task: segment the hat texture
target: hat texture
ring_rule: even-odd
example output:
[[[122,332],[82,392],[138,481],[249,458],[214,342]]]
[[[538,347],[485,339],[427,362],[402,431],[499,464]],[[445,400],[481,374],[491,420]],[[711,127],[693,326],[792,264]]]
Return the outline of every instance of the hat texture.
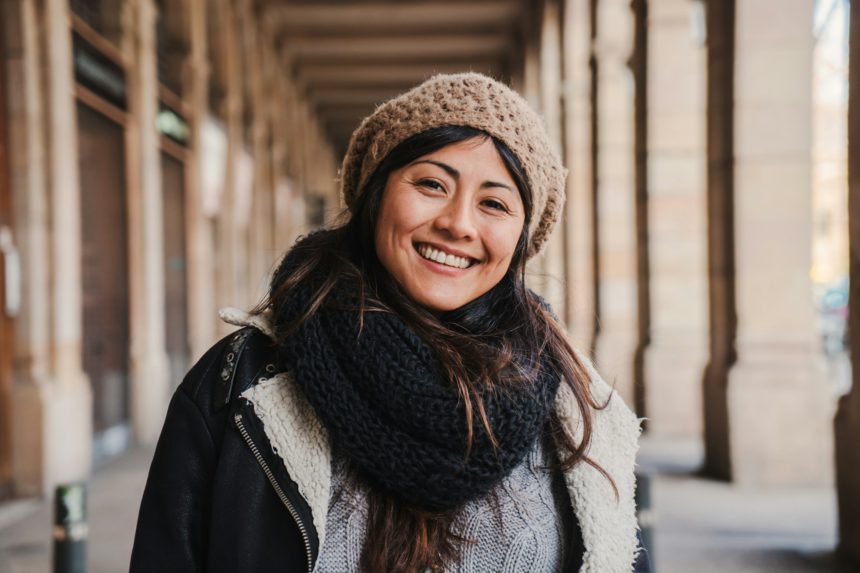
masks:
[[[518,93],[502,83],[479,73],[438,74],[409,91],[382,104],[364,120],[352,136],[341,169],[341,192],[347,206],[351,209],[381,162],[393,148],[410,137],[429,129],[448,125],[468,126],[482,130],[506,144],[520,161],[532,194],[532,211],[529,229],[528,259],[538,253],[548,237],[561,212],[564,201],[566,171],[552,145],[541,118]]]

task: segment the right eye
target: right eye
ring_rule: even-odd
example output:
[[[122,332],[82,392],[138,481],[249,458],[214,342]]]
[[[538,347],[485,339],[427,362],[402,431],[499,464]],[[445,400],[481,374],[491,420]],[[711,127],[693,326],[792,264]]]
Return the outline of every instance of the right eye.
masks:
[[[422,179],[417,182],[417,185],[424,187],[432,190],[445,192],[445,188],[439,181],[431,179]]]

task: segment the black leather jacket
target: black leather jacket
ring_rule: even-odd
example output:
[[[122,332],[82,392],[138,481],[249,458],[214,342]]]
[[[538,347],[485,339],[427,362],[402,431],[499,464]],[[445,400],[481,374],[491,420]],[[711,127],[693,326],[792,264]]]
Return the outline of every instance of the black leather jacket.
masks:
[[[171,400],[163,429],[158,442],[142,500],[131,559],[131,572],[179,572],[310,571],[319,548],[309,508],[269,444],[260,423],[247,402],[235,398],[259,378],[275,368],[270,339],[255,329],[244,328],[216,343],[189,372]]]
[[[153,459],[140,508],[130,567],[131,573],[154,572],[311,572],[319,551],[319,543],[310,508],[270,444],[249,402],[236,397],[259,380],[281,370],[275,360],[271,339],[254,328],[246,327],[216,343],[191,369],[172,398]],[[647,553],[642,551],[633,573],[649,573]],[[573,550],[574,560],[566,570],[578,572],[582,546]]]

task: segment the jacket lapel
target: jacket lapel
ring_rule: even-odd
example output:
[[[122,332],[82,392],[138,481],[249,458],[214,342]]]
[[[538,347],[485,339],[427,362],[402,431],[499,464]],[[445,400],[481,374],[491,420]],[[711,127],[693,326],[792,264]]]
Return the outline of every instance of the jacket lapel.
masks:
[[[240,395],[253,405],[254,412],[261,421],[266,435],[273,448],[283,462],[289,475],[297,485],[301,496],[308,502],[321,548],[324,542],[331,481],[331,450],[327,433],[290,373],[281,373],[256,384]]]
[[[255,414],[261,421],[266,435],[275,452],[283,462],[289,476],[297,485],[300,495],[307,500],[321,548],[324,541],[331,479],[331,450],[327,432],[292,377],[292,373],[282,372],[258,382],[240,395],[252,405]],[[224,308],[218,313],[222,320],[237,327],[253,326],[268,336],[274,337],[268,314],[252,315],[237,308]]]
[[[638,550],[638,524],[635,512],[635,485],[634,468],[641,422],[599,375],[589,361],[580,355],[587,367],[591,378],[591,391],[598,404],[608,403],[605,409],[592,412],[592,433],[588,456],[611,476],[617,488],[617,500],[611,484],[596,468],[581,462],[565,473],[565,480],[573,508],[580,525],[585,549],[581,572],[586,573],[628,573],[632,571]],[[567,431],[571,432],[576,442],[581,440],[583,430],[580,413],[572,389],[562,383],[556,403],[556,410]]]

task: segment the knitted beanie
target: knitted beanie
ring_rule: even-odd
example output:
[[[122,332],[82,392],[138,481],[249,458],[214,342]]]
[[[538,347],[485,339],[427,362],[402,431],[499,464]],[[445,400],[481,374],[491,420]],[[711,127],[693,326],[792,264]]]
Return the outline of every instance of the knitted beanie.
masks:
[[[467,126],[482,130],[507,145],[522,164],[532,196],[532,212],[529,228],[528,259],[539,252],[560,214],[564,202],[566,170],[554,150],[541,119],[522,97],[509,87],[493,79],[479,73],[438,74],[409,91],[384,103],[365,119],[352,135],[341,169],[340,186],[345,203],[351,210],[379,165],[392,149],[408,138],[429,129],[448,125]]]

